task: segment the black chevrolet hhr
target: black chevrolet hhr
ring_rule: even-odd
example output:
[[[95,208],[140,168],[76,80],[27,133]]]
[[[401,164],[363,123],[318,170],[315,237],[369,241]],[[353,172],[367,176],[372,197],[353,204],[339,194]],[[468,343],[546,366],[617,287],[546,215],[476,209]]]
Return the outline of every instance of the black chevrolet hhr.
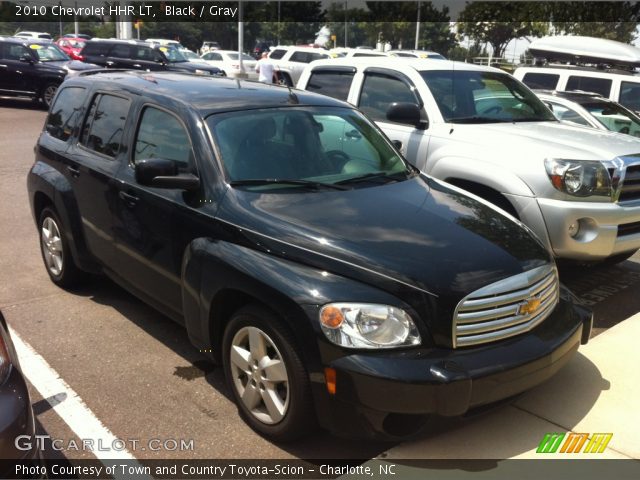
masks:
[[[117,72],[70,79],[60,88],[37,144],[35,162],[28,176],[28,190],[46,269],[54,283],[67,288],[87,272],[101,272],[185,326],[194,346],[221,363],[241,415],[253,429],[276,440],[292,440],[317,423],[339,434],[399,438],[418,432],[431,415],[453,416],[515,395],[544,381],[561,368],[590,336],[592,314],[572,304],[569,293],[561,287],[552,256],[522,224],[492,206],[456,188],[422,174],[406,162],[376,126],[350,105],[327,97],[296,90],[236,80],[167,73]]]

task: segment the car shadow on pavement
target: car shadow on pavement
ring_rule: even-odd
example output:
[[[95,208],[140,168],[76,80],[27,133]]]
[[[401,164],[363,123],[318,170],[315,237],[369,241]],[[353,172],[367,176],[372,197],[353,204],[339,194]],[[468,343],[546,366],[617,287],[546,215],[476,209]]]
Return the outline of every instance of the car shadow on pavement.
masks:
[[[519,397],[508,405],[504,405],[477,415],[447,419],[442,417],[434,421],[428,429],[419,436],[378,457],[401,464],[403,460],[413,460],[405,464],[420,468],[478,471],[495,469],[499,462],[515,457],[536,458],[535,451],[546,433],[572,431],[592,409],[603,391],[609,390],[611,384],[602,375],[596,365],[579,352],[567,365],[548,381]],[[474,461],[454,462],[459,459],[468,459]],[[440,459],[452,460],[444,462]]]
[[[234,402],[225,380],[223,369],[197,350],[190,342],[185,328],[173,321],[108,279],[97,277],[92,281],[72,291],[72,294],[89,297],[94,302],[112,307],[142,330],[172,350],[191,365],[185,366],[176,366],[173,375],[188,381],[203,377],[212,388],[232,402]],[[365,460],[376,456],[394,445],[389,443],[363,440],[338,438],[325,431],[320,430],[295,443],[275,444],[297,458],[308,459],[360,459]],[[211,412],[203,411],[206,416]]]
[[[636,294],[640,288],[640,264],[633,261],[628,261],[612,266],[599,266],[583,267],[579,266],[560,268],[560,281],[570,289],[582,304],[594,311],[594,329],[592,337],[621,322],[640,311],[640,296]]]

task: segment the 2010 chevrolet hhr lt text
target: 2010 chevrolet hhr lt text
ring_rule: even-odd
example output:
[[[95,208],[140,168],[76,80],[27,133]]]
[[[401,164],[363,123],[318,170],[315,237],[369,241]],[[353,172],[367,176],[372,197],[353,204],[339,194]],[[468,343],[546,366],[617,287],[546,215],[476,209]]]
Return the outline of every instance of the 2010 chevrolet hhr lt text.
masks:
[[[338,434],[398,438],[420,431],[430,415],[457,415],[517,394],[547,379],[565,364],[590,334],[592,314],[574,305],[560,283],[551,254],[521,223],[485,202],[421,173],[407,163],[380,130],[349,104],[316,94],[256,83],[172,73],[114,72],[71,78],[60,87],[36,147],[36,159],[27,180],[46,270],[55,284],[68,287],[86,272],[102,272],[186,327],[191,342],[223,365],[230,389],[243,418],[255,430],[276,440],[290,440],[308,432],[316,422]]]

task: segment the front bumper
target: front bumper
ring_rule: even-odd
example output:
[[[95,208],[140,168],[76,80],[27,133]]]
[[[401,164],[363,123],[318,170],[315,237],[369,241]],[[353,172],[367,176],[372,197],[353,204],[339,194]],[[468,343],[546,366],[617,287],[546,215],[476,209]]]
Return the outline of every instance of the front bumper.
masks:
[[[334,360],[327,365],[336,370],[336,394],[328,397],[325,410],[318,413],[325,426],[337,434],[391,438],[402,438],[418,432],[430,415],[459,416],[479,407],[510,398],[547,380],[569,361],[581,343],[586,343],[592,330],[592,312],[562,300],[552,315],[531,332],[492,344],[458,349],[425,349],[378,353],[357,353]],[[316,383],[316,394],[321,393]]]
[[[538,203],[544,219],[553,251],[559,257],[580,260],[601,260],[614,255],[640,249],[640,224],[637,228],[632,225],[640,222],[640,202],[631,202],[627,205],[618,203],[574,202],[539,198]],[[573,223],[580,224],[580,230],[575,237],[571,237],[568,232],[569,226]]]

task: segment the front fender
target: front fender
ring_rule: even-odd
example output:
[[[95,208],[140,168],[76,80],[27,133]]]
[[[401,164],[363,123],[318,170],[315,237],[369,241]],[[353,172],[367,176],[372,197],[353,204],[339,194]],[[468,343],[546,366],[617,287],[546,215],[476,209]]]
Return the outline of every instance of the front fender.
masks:
[[[224,329],[228,316],[218,314],[223,311],[230,314],[247,303],[261,303],[269,308],[288,325],[308,365],[321,371],[318,349],[317,335],[322,335],[318,323],[306,313],[308,306],[316,306],[337,301],[353,301],[392,304],[410,311],[410,307],[391,295],[375,288],[334,274],[313,268],[262,252],[228,242],[203,238],[192,242],[184,256],[183,267],[183,307],[185,322],[191,341],[200,349],[211,349],[219,353]],[[219,308],[221,302],[235,302],[240,297],[243,303],[231,305],[233,309]]]
[[[434,177],[446,180],[454,178],[474,182],[484,185],[502,193],[528,197],[533,197],[534,194],[528,185],[517,175],[495,164],[488,162],[484,162],[477,158],[472,158],[460,156],[449,156],[436,159],[430,159],[427,163],[432,165],[427,173]]]

